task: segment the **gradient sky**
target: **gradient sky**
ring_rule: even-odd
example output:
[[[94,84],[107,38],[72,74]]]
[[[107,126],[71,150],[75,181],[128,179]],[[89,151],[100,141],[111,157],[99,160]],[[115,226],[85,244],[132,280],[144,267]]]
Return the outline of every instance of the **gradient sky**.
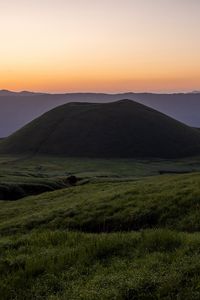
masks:
[[[56,92],[94,91],[99,92],[141,91],[171,92],[176,91],[183,91],[200,89],[200,0],[0,0],[0,89],[45,91]]]

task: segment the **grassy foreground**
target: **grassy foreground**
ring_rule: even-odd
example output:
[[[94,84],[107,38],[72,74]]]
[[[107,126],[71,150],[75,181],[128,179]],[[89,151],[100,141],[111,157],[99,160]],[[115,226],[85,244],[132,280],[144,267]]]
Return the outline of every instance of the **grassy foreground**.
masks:
[[[62,231],[35,230],[28,234],[1,238],[0,279],[0,294],[2,300],[45,299],[57,300],[74,299],[118,299],[122,300],[127,299],[200,299],[200,234],[189,234],[177,233],[166,230],[155,230],[136,233],[89,234]]]
[[[145,167],[145,163],[132,161],[132,165],[125,161],[119,162],[119,170],[114,162],[105,162],[105,166],[98,161],[82,163],[58,160],[48,162],[40,160],[27,162],[17,159],[12,170],[13,160],[5,162],[5,158],[0,158],[1,170],[1,182],[9,184],[24,182],[53,181],[64,176],[64,172],[71,172],[89,178],[89,183],[28,197],[15,201],[0,201],[0,300],[102,300],[106,299],[127,300],[154,299],[173,300],[200,299],[200,173],[196,172],[190,174],[151,176],[157,174],[156,170],[164,165],[172,167],[174,162],[153,162]],[[176,168],[197,167],[198,163],[192,161],[176,162]],[[139,168],[132,169],[133,164]]]

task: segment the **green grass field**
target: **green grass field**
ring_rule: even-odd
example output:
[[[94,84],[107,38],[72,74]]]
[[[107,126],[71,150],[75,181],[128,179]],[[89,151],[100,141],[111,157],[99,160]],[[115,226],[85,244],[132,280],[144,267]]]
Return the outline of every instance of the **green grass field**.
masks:
[[[27,196],[15,201],[0,200],[0,300],[42,300],[115,299],[119,300],[146,299],[184,299],[200,299],[200,158],[195,158],[170,161],[166,160],[145,161],[133,160],[89,160],[40,157],[30,158],[0,156],[0,185],[6,185],[8,189],[13,185],[58,183],[71,173],[80,177],[83,184],[55,190],[37,195]],[[159,170],[191,172],[186,174],[173,174],[159,175]]]

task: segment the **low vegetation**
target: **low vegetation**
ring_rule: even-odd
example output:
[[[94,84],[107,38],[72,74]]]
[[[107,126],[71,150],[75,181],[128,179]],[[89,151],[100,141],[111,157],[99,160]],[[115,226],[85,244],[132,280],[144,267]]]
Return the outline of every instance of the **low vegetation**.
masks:
[[[175,161],[164,161],[146,162],[129,160],[113,161],[87,160],[81,164],[79,160],[34,158],[34,160],[24,160],[20,158],[11,158],[0,157],[0,181],[9,184],[37,184],[43,182],[53,182],[66,176],[74,174],[88,180],[87,184],[73,186],[28,197],[15,201],[0,201],[0,300],[102,300],[106,299],[127,300],[152,300],[156,299],[171,300],[200,299],[200,223],[199,219],[200,211],[200,174],[198,170],[198,158],[189,160]],[[196,168],[196,172],[185,174],[158,175],[158,169],[183,170]]]
[[[74,300],[118,299],[122,300],[127,299],[200,299],[199,283],[200,279],[200,234],[186,234],[165,230],[151,230],[135,233],[88,234],[56,230],[52,231],[39,229],[24,235],[8,236],[1,239],[0,274],[0,291],[1,299],[6,300],[14,299],[18,300],[31,299],[67,299]]]
[[[23,199],[18,202],[12,202],[2,201],[0,215],[1,219],[0,228],[0,232],[17,232],[19,228],[24,231],[36,228],[66,229],[77,230],[88,232],[102,232],[123,231],[138,230],[148,228],[158,228],[158,227],[175,229],[181,231],[195,232],[200,230],[200,221],[199,217],[200,207],[200,173],[185,175],[159,176],[131,182],[113,183],[91,183],[86,185],[78,186]]]

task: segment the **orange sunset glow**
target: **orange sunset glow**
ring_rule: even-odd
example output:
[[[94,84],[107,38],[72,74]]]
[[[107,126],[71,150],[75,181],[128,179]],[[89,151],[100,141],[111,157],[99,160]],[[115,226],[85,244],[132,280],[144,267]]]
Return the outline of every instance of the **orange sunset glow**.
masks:
[[[200,42],[199,38],[200,18],[200,0],[194,0],[100,0],[30,0],[0,1],[0,31],[1,35],[0,58],[0,89],[27,90],[57,92],[93,91],[102,92],[137,91],[145,91],[166,92],[196,90],[200,88]]]

